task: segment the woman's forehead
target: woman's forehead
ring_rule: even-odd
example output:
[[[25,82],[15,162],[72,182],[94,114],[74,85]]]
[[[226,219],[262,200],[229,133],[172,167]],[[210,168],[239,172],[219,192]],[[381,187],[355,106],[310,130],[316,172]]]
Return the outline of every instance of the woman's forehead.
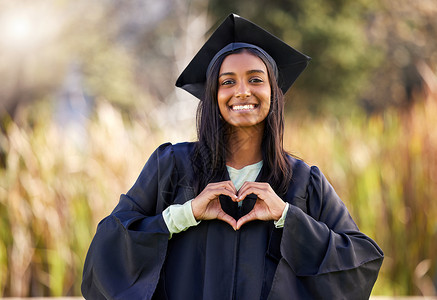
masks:
[[[267,68],[265,64],[262,59],[255,55],[247,51],[245,51],[238,53],[233,53],[226,56],[223,61],[220,68],[220,73],[226,72],[245,71],[256,70],[260,70],[267,73]]]

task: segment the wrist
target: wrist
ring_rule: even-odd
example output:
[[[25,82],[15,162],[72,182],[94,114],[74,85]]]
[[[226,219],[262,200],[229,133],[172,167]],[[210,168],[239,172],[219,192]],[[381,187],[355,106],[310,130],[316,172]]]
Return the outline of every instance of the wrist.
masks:
[[[289,204],[287,203],[285,203],[285,207],[282,213],[282,215],[279,220],[274,221],[274,224],[276,228],[283,228],[284,226],[286,217],[288,212]]]
[[[191,202],[191,208],[193,216],[197,222],[198,221],[199,221],[198,217],[199,217],[197,213],[196,205],[195,200],[196,202],[196,198],[194,198]]]
[[[285,202],[283,201],[281,204],[281,205],[278,210],[274,217],[274,221],[276,221],[280,220],[283,216],[287,206]]]

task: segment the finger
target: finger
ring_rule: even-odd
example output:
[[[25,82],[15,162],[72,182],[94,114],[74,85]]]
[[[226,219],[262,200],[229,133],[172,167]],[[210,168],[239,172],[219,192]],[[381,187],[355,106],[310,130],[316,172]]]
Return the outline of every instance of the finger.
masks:
[[[226,181],[226,188],[230,191],[236,195],[237,193],[237,191],[232,181]]]
[[[270,187],[270,184],[263,182],[259,182],[247,181],[243,183],[243,184],[238,192],[241,194],[242,193],[248,189],[255,188],[262,190],[268,191]]]
[[[210,188],[206,189],[200,194],[196,197],[194,199],[192,202],[192,207],[193,213],[197,219],[200,215],[204,215],[203,214],[210,202],[218,200],[218,199],[220,195],[224,195],[228,196],[234,201],[236,201],[237,197],[235,194],[229,191],[223,187],[219,188],[214,188],[213,190],[210,186]]]
[[[237,194],[238,198],[238,201],[240,201],[244,200],[245,196],[243,197],[242,195],[246,193],[248,189],[250,189],[252,185],[253,182],[245,181],[241,187],[240,188]]]
[[[221,188],[225,189],[229,191],[235,195],[237,194],[237,191],[233,183],[229,180],[230,181],[226,181],[214,183],[210,183],[208,186],[215,190],[219,188]],[[233,198],[235,197],[230,197]]]
[[[204,190],[205,194],[205,198],[206,197],[211,201],[217,198],[218,196],[223,195],[229,196],[234,202],[237,197],[237,196],[234,192],[229,190],[226,185],[220,185],[222,186],[210,187],[209,186],[208,190]]]
[[[223,211],[222,211],[217,215],[217,219],[221,220],[229,224],[235,230],[237,230],[237,222],[234,218],[227,214]]]
[[[247,195],[251,194],[255,194],[260,199],[264,199],[265,197],[265,192],[264,190],[259,188],[252,185],[247,185],[245,188],[245,189],[239,191],[238,196],[238,200],[236,201],[241,201],[246,198]]]
[[[235,201],[237,197],[236,194],[237,196],[237,191],[232,181],[230,180],[224,182],[225,184],[225,188],[231,192],[235,197],[231,197],[232,200]]]
[[[236,230],[239,230],[244,224],[257,219],[254,213],[249,213],[245,215],[238,220],[236,226]]]
[[[216,194],[215,195],[216,197],[221,195],[225,195],[230,197],[233,200],[231,201],[236,201],[238,197],[234,192],[227,190],[229,189],[223,188],[219,190],[218,190]]]
[[[215,188],[220,187],[228,187],[232,189],[233,189],[233,185],[232,181],[228,180],[229,181],[212,182],[207,185],[207,187]]]

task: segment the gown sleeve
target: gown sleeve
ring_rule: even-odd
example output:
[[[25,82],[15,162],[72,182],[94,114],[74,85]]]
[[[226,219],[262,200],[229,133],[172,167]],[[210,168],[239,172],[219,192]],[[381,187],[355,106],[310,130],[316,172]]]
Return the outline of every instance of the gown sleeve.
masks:
[[[383,252],[373,240],[360,232],[343,203],[339,198],[330,184],[317,167],[311,167],[307,193],[307,214],[296,206],[290,205],[286,218],[280,246],[281,258],[275,274],[269,299],[368,299],[376,279],[383,260]]]
[[[121,195],[119,203],[111,214],[100,222],[88,252],[84,267],[82,284],[81,288],[83,296],[87,299],[151,299],[157,285],[166,254],[169,236],[169,232],[163,219],[162,212],[172,201],[177,180],[177,173],[175,169],[175,160],[171,144],[163,144],[150,157],[133,187],[125,195]]]

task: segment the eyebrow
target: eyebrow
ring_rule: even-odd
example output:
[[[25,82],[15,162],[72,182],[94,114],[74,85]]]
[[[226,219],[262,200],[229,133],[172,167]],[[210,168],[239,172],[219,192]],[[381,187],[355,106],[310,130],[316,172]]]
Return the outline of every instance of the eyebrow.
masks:
[[[266,73],[262,70],[258,69],[252,69],[254,70],[250,70],[245,73],[249,75],[252,74],[257,73],[261,73],[265,74]],[[234,75],[236,74],[233,72],[224,72],[226,73],[221,73],[219,76],[219,78],[223,76]]]

